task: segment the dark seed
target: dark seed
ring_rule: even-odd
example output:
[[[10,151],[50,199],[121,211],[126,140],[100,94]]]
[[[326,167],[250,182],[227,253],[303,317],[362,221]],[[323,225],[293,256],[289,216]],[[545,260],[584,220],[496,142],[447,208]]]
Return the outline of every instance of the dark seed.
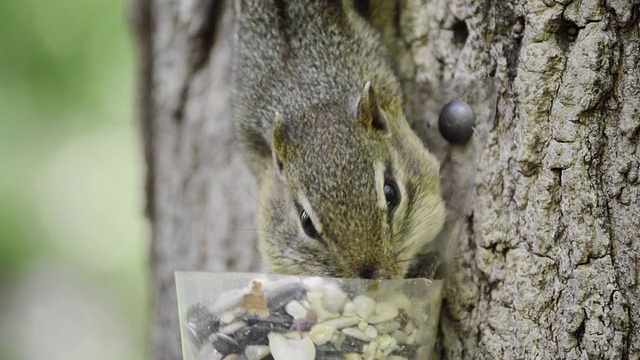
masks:
[[[346,336],[344,340],[342,342],[340,346],[340,351],[347,352],[358,352],[362,351],[363,346],[368,344],[368,342],[365,342],[355,338],[348,336]]]
[[[415,357],[417,350],[417,345],[402,345],[402,346],[394,351],[390,354],[400,356],[411,359]]]
[[[461,100],[453,100],[444,106],[440,113],[438,124],[442,136],[449,142],[459,144],[465,143],[472,136],[475,123],[475,117],[472,109],[467,103]]]
[[[344,359],[344,353],[351,352],[362,352],[363,346],[369,343],[347,336],[342,342],[338,348],[336,348],[334,343],[327,343],[322,345],[316,346],[317,356],[318,359],[329,360],[340,360]]]
[[[217,315],[210,313],[206,307],[200,303],[197,303],[187,310],[187,325],[190,341],[199,348],[207,338],[218,330],[219,326],[219,319]]]
[[[241,351],[239,344],[232,338],[222,333],[216,333],[210,337],[213,346],[218,352],[224,356],[231,354],[238,353]]]
[[[245,319],[251,325],[263,323],[268,324],[272,330],[279,332],[285,332],[290,330],[293,324],[294,319],[291,315],[284,313],[272,313],[271,315],[264,319],[257,316],[252,316]]]
[[[249,315],[242,318],[242,320],[246,321],[249,325],[264,324],[268,325],[272,331],[281,332],[285,332],[290,331],[293,325],[294,321],[293,317],[282,310],[281,311],[272,313],[266,318],[262,318],[256,315]]]
[[[317,349],[317,359],[328,360],[343,360],[344,356],[341,352],[334,350],[334,352],[326,352],[319,349]]]
[[[343,356],[342,352],[334,347],[333,344],[328,343],[316,346],[317,358],[321,359],[334,360],[342,360]],[[359,352],[362,349],[358,349]]]
[[[273,314],[264,320],[270,324],[271,324],[273,330],[276,331],[285,332],[290,330],[292,326],[294,321],[293,317],[287,314],[282,315],[278,314]]]
[[[304,294],[304,289],[301,284],[296,282],[294,283],[286,284],[270,291],[267,293],[266,298],[267,306],[271,312],[276,312],[284,307],[288,303],[293,300],[298,300],[302,298]]]
[[[240,347],[244,348],[248,345],[268,345],[268,340],[267,336],[271,331],[272,329],[270,325],[266,323],[257,323],[259,324],[252,325],[239,330],[234,333],[233,337]]]
[[[337,348],[336,344],[331,342],[316,346],[317,353],[322,354],[322,356],[317,357],[321,359],[332,358],[329,356],[338,356],[341,360],[344,352],[361,352],[364,345],[366,345],[369,343],[354,338],[349,336],[345,336],[344,340],[340,344]]]

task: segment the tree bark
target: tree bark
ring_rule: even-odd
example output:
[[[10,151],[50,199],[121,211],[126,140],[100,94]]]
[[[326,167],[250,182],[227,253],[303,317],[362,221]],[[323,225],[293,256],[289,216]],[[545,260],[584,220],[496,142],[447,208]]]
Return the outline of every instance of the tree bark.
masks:
[[[448,269],[448,282],[441,320],[441,339],[437,352],[442,359],[501,358],[640,359],[640,241],[640,9],[637,0],[513,0],[509,1],[403,0],[399,17],[400,33],[406,56],[397,63],[410,96],[415,130],[442,162],[443,192],[451,211],[458,212],[465,227],[455,244],[455,255]],[[153,284],[152,358],[159,359],[181,358],[173,270],[258,270],[259,260],[255,243],[256,194],[253,182],[239,154],[229,114],[229,75],[232,16],[230,0],[136,0],[132,13],[141,56],[140,117],[147,170],[147,214],[152,225],[151,261]],[[475,138],[465,146],[451,146],[437,132],[437,113],[441,105],[458,96],[473,105],[478,121]]]
[[[194,1],[138,0],[133,10],[133,21],[138,37],[141,56],[140,117],[147,170],[146,190],[147,214],[152,226],[151,259],[152,291],[151,355],[153,359],[181,359],[181,354],[174,272],[178,270],[219,271],[256,271],[260,268],[254,221],[257,197],[253,180],[239,153],[230,116],[229,94],[232,15],[229,1],[200,0]]]
[[[461,239],[451,271],[441,323],[442,337],[440,352],[443,358],[499,358],[634,359],[640,358],[640,295],[638,268],[640,261],[640,144],[640,44],[638,20],[639,4],[628,1],[529,1],[504,2],[408,1],[402,18],[403,34],[414,56],[416,83],[445,83],[453,79],[495,77],[500,83],[496,118],[491,125],[478,168],[476,194],[467,223],[467,231]]]

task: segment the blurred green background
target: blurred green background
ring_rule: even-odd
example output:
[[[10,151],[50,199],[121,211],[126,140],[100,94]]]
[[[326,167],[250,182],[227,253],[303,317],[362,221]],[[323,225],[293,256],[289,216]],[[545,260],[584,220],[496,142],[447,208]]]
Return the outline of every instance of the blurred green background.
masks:
[[[146,255],[149,227],[143,215],[143,186],[144,166],[135,113],[135,56],[133,38],[126,22],[129,3],[123,0],[0,0],[0,360],[59,359],[141,359],[146,357],[146,333],[148,312]]]

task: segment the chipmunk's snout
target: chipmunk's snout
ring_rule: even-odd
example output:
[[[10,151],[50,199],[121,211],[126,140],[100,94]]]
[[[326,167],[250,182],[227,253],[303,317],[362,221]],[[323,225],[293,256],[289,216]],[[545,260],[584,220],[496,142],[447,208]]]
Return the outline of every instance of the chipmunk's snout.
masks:
[[[363,279],[382,280],[395,278],[402,275],[397,273],[396,269],[388,269],[382,266],[378,263],[369,263],[363,265],[356,269],[355,273],[359,278]]]
[[[358,276],[363,279],[379,279],[378,265],[376,264],[365,264],[365,265],[361,267],[358,273]]]

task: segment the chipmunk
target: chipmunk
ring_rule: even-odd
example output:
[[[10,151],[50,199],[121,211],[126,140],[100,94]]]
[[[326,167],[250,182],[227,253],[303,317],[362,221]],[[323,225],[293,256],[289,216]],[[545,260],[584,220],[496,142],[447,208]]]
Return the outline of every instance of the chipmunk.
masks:
[[[285,274],[376,279],[402,278],[420,250],[431,243],[443,225],[445,210],[440,194],[439,163],[425,148],[408,124],[403,109],[403,96],[399,82],[391,69],[388,54],[377,31],[356,11],[352,0],[289,1],[285,0],[237,0],[235,6],[234,56],[232,106],[237,135],[249,166],[257,181],[259,192],[258,228],[259,246],[266,266],[270,271]]]

